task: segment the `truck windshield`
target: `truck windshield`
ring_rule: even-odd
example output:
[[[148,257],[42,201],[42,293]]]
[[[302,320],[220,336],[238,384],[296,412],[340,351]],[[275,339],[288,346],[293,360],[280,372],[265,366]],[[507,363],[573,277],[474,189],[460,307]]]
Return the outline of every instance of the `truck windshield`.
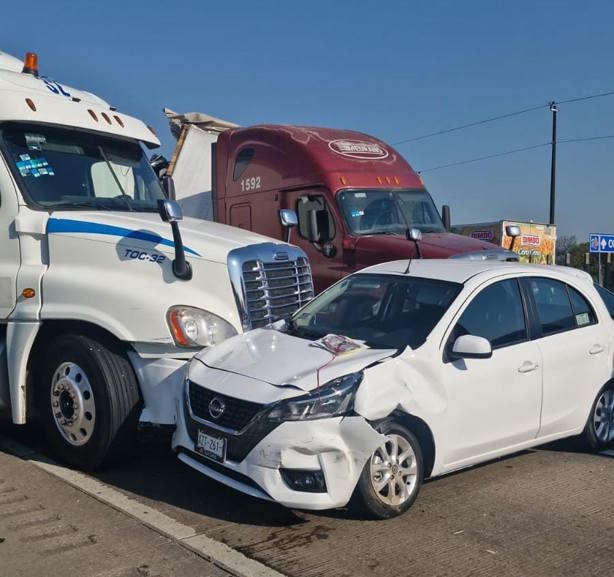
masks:
[[[2,147],[8,163],[28,203],[47,210],[92,209],[122,211],[157,211],[157,200],[165,198],[159,183],[150,167],[141,146],[136,142],[92,132],[44,125],[6,123],[1,128]]]
[[[425,233],[430,232],[445,232],[443,224],[431,197],[425,189],[392,190],[378,189],[369,190],[343,190],[336,196],[348,227],[351,233],[357,235],[380,234],[404,234],[408,228],[416,228]]]
[[[408,346],[415,349],[422,344],[461,290],[462,285],[446,281],[397,275],[355,274],[332,286],[296,313],[288,323],[287,333],[303,338],[315,340],[329,333],[342,335],[365,342],[369,347],[402,349]]]

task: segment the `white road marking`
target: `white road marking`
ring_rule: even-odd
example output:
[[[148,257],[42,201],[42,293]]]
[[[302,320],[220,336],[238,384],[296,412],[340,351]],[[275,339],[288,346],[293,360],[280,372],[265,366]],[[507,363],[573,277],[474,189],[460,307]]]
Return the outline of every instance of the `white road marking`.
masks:
[[[138,520],[147,526],[215,564],[239,577],[287,577],[280,573],[226,545],[203,534],[197,534],[196,530],[149,506],[142,504],[105,484],[83,473],[69,469],[22,445],[0,435],[0,447],[67,483],[101,502]]]

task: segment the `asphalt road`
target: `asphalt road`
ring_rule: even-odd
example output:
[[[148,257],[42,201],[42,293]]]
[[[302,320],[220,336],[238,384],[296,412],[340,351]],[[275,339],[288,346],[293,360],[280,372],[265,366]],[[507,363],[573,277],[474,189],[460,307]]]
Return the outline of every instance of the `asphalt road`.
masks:
[[[292,577],[339,576],[365,577],[402,576],[567,576],[614,575],[614,454],[590,455],[574,451],[569,443],[554,444],[425,483],[415,505],[406,515],[387,521],[364,521],[347,509],[315,513],[288,510],[276,505],[244,496],[204,477],[179,462],[168,448],[170,438],[160,433],[141,443],[134,458],[129,462],[98,473],[94,477],[132,497],[282,573]],[[37,447],[36,439],[10,428],[3,433]]]

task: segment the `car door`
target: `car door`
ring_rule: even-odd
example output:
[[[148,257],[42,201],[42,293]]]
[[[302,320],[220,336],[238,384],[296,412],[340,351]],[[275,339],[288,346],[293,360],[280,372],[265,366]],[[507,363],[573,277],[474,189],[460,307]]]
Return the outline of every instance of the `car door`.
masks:
[[[541,333],[536,342],[540,349],[543,360],[543,405],[539,436],[564,433],[584,426],[591,405],[598,391],[611,377],[608,327],[599,320],[589,299],[581,290],[556,279],[541,277],[525,278],[528,295],[533,301]]]
[[[518,280],[514,278],[494,282],[481,289],[461,311],[447,337],[444,354],[443,377],[448,403],[444,420],[444,433],[446,440],[445,468],[451,470],[482,460],[534,438],[538,432],[541,401],[541,355],[538,347],[530,338],[527,311]],[[480,336],[489,340],[493,349],[491,358],[473,358],[450,360],[448,354],[456,338],[464,334]]]
[[[0,157],[0,320],[8,317],[16,306],[16,281],[20,263],[20,247],[15,225],[15,219],[18,211],[16,192],[6,166]]]

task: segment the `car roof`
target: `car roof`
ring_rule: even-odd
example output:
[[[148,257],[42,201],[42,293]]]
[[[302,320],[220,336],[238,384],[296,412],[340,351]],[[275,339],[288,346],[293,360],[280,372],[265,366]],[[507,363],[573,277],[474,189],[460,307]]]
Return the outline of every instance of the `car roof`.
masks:
[[[562,266],[534,264],[524,264],[515,262],[466,260],[460,259],[412,259],[409,269],[409,276],[443,280],[453,282],[464,283],[469,279],[478,275],[488,277],[493,277],[505,274],[510,274],[546,276],[563,280],[574,280],[592,284],[592,277],[587,273],[581,270]],[[408,265],[408,260],[401,260],[378,264],[359,271],[363,273],[404,275]]]

